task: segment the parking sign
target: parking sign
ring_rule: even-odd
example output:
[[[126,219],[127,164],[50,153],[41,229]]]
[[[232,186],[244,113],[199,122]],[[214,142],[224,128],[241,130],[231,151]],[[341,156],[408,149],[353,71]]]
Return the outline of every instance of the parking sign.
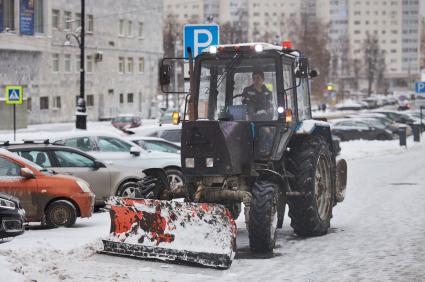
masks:
[[[23,96],[22,86],[6,86],[6,104],[22,104]]]
[[[196,57],[204,49],[212,45],[219,45],[219,26],[215,24],[200,24],[194,25],[190,24],[184,26],[184,58],[188,59],[187,47],[191,47],[193,53],[193,57]]]
[[[416,93],[425,93],[425,82],[416,82]]]

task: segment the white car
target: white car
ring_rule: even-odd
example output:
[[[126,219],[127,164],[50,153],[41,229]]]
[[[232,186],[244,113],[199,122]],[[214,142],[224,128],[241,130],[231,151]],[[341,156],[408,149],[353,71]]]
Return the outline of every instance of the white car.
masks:
[[[77,148],[107,163],[119,165],[139,168],[143,170],[151,168],[160,168],[164,169],[168,177],[172,189],[184,184],[184,178],[181,169],[180,154],[144,150],[143,148],[114,134],[104,132],[92,131],[75,131],[52,136],[49,140],[54,144],[64,145]]]

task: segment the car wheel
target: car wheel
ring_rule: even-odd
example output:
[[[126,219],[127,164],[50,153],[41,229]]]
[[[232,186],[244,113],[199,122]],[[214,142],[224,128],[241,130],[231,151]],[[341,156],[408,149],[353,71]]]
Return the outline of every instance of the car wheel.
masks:
[[[173,190],[174,190],[184,185],[184,178],[183,174],[180,170],[176,169],[168,169],[165,171],[170,184],[170,189]]]
[[[73,226],[75,224],[77,216],[77,211],[75,205],[70,202],[66,200],[59,200],[53,202],[49,204],[46,210],[46,223],[48,227],[54,228],[62,226],[69,227]]]
[[[138,183],[136,182],[130,181],[122,184],[121,185],[117,191],[116,196],[122,197],[133,198],[140,198],[141,196],[140,187]]]

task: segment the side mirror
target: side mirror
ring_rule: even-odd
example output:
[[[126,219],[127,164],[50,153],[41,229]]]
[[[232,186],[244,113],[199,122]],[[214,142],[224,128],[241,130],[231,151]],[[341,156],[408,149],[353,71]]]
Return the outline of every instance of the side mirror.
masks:
[[[96,160],[94,163],[94,168],[97,169],[101,168],[105,168],[106,166],[105,164],[101,162]]]
[[[130,150],[130,154],[134,155],[135,156],[140,156],[141,152],[141,149],[138,148],[134,146],[135,147],[131,147]]]
[[[295,76],[298,78],[307,78],[309,74],[308,73],[308,59],[306,58],[300,57],[302,58],[298,58],[297,63],[295,70]]]
[[[170,65],[165,65],[162,63],[161,63],[159,71],[159,75],[160,85],[162,86],[166,86],[170,84],[171,80],[170,76],[171,70]]]
[[[22,169],[21,167],[20,175],[26,179],[31,179],[35,178],[35,174],[29,169],[25,167],[23,167]]]
[[[317,77],[319,74],[318,70],[314,69],[309,72],[309,77],[312,78]]]

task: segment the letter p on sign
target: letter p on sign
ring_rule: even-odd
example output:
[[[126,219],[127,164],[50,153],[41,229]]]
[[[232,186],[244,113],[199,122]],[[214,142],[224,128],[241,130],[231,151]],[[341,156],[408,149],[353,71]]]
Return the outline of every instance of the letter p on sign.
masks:
[[[215,24],[210,24],[208,25],[184,25],[184,58],[188,59],[188,55],[187,48],[191,47],[193,53],[193,57],[195,57],[202,52],[203,49],[207,48],[212,45],[219,45],[219,26]]]

